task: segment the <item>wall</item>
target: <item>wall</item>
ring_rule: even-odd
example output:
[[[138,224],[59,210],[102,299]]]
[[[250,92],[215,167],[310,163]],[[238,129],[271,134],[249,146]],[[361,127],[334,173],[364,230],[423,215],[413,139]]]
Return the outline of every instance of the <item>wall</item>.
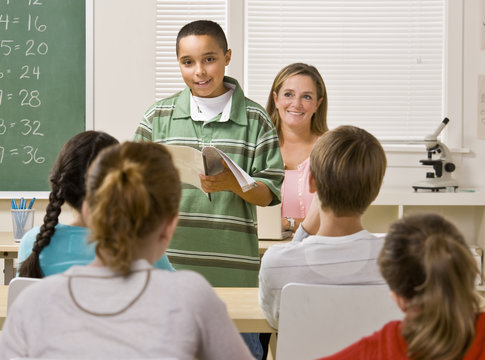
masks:
[[[464,104],[464,142],[465,146],[470,148],[474,152],[469,156],[464,157],[461,176],[465,179],[469,179],[474,186],[485,186],[485,170],[483,165],[485,164],[485,140],[477,138],[478,117],[477,113],[478,105],[478,78],[479,74],[485,75],[485,50],[480,51],[480,30],[483,19],[480,14],[480,1],[484,3],[484,0],[465,0],[464,25],[464,90],[463,98]]]
[[[453,155],[457,168],[453,175],[460,187],[470,188],[477,187],[485,187],[485,170],[483,166],[485,162],[485,140],[477,137],[477,120],[478,96],[477,87],[479,74],[485,74],[485,51],[480,51],[480,31],[482,19],[480,17],[480,0],[449,0],[450,3],[463,3],[463,73],[463,93],[462,98],[463,104],[461,118],[456,119],[452,118],[451,121],[462,121],[462,132],[461,147],[471,150],[463,154],[455,153]],[[412,181],[424,179],[426,171],[425,167],[419,165],[419,159],[424,159],[426,155],[424,150],[420,153],[388,153],[389,162],[391,166],[388,169],[384,183],[386,187],[402,186],[407,187]]]
[[[154,90],[155,54],[154,46],[155,40],[155,1],[103,0],[97,0],[94,7],[94,113],[95,129],[108,132],[120,140],[130,140],[144,112],[155,100]]]
[[[155,0],[138,1],[126,0],[96,0],[94,6],[94,128],[109,132],[121,141],[130,139],[143,113],[154,100],[154,52]],[[477,84],[478,74],[485,74],[485,51],[480,51],[480,0],[465,0],[464,16],[463,99],[463,147],[470,148],[470,153],[456,156],[457,169],[455,176],[461,187],[473,187],[484,186],[485,168],[485,140],[477,139]],[[424,148],[411,153],[389,152],[389,166],[384,183],[384,187],[409,186],[414,181],[424,179],[426,169],[419,164],[419,160],[426,156]],[[11,231],[10,205],[8,200],[0,200],[0,231]],[[37,212],[35,223],[40,224],[47,201],[37,201],[35,207]],[[61,220],[70,218],[70,211],[65,211]]]

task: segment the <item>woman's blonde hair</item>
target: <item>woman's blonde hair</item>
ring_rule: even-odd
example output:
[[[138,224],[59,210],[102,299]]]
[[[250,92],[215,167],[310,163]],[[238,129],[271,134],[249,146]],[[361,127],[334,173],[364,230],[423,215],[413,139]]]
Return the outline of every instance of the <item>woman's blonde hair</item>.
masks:
[[[272,121],[276,128],[280,141],[283,141],[281,129],[281,119],[273,97],[273,93],[278,94],[284,82],[290,77],[298,75],[305,75],[310,77],[313,81],[317,91],[317,100],[323,98],[322,102],[313,115],[311,121],[311,132],[317,135],[321,135],[328,130],[327,121],[327,113],[328,103],[326,87],[323,79],[318,70],[314,66],[301,63],[293,63],[285,67],[276,75],[270,92],[268,97],[266,109]]]
[[[408,356],[416,360],[451,359],[459,359],[463,358],[474,339],[476,317],[479,311],[479,300],[475,288],[475,281],[479,272],[476,262],[463,237],[453,224],[436,214],[425,214],[406,217],[391,225],[379,257],[379,264],[382,275],[395,293],[406,300],[406,316],[403,322],[402,334],[408,344]]]
[[[177,215],[181,193],[181,185],[179,175],[172,162],[171,156],[164,146],[150,142],[139,143],[131,142],[126,142],[121,145],[111,147],[103,151],[93,163],[89,169],[86,181],[86,197],[90,211],[90,217],[91,241],[96,242],[96,254],[105,264],[118,273],[125,275],[129,272],[139,247],[143,245],[142,240],[155,230],[159,225],[172,219]]]

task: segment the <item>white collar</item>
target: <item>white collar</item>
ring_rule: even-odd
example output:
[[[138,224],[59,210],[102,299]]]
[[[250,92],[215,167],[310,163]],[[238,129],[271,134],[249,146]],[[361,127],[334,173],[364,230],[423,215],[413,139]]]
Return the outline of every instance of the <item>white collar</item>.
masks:
[[[225,122],[229,120],[230,116],[230,112],[232,104],[232,96],[237,85],[226,82],[224,82],[224,86],[230,90],[216,98],[210,98],[211,100],[226,96],[230,92],[230,97],[227,101],[224,107],[218,122]],[[196,121],[209,121],[200,110],[198,105],[191,92],[190,95],[190,114],[192,119]],[[200,99],[202,98],[197,98]]]

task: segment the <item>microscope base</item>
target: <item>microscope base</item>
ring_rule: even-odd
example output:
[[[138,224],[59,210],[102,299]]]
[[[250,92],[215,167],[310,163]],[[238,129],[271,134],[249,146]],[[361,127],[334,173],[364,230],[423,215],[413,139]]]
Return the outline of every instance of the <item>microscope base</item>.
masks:
[[[459,187],[456,181],[452,179],[446,179],[432,178],[434,179],[420,181],[413,184],[412,186],[415,192],[419,190],[427,190],[433,192],[438,192],[441,190],[450,191],[450,188],[452,188],[453,192]]]

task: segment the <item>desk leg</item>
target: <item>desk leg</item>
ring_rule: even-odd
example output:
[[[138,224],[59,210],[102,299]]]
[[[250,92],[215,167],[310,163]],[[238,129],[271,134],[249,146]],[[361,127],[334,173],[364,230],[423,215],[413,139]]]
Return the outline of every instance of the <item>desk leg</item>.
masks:
[[[269,353],[270,353],[273,360],[276,360],[276,353],[277,337],[277,333],[271,333],[269,344]]]
[[[4,255],[4,285],[8,285],[11,279],[12,279],[16,276],[14,269],[14,259],[15,257],[9,253],[5,254]]]

